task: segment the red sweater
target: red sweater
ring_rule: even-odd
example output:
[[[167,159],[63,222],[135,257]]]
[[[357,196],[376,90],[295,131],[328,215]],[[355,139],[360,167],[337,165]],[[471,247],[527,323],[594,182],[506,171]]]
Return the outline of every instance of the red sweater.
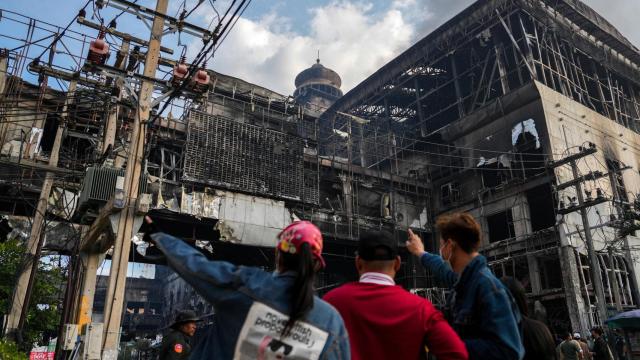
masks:
[[[399,286],[382,285],[358,282],[346,284],[327,293],[323,299],[335,307],[342,316],[350,338],[352,360],[391,359],[423,359],[424,345],[440,360],[451,360],[468,359],[468,354],[464,344],[446,321],[441,313],[427,300],[407,292]]]

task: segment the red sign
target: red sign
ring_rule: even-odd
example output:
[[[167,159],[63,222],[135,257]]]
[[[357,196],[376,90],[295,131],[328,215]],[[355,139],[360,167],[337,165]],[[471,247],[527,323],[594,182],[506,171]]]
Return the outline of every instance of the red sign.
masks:
[[[38,351],[34,351],[30,352],[29,360],[54,360],[54,356],[55,352],[51,352],[43,351],[42,352]]]

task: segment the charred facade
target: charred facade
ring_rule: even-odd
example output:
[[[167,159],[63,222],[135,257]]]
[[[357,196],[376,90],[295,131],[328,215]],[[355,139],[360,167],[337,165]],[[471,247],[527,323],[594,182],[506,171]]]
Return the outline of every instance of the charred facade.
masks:
[[[602,320],[595,314],[596,295],[588,267],[599,267],[603,280],[608,313],[638,305],[636,236],[619,236],[617,222],[636,197],[640,184],[638,173],[640,117],[639,76],[640,52],[602,17],[578,0],[483,0],[475,3],[397,57],[338,100],[319,120],[326,141],[320,141],[321,157],[338,158],[343,164],[414,179],[418,184],[429,184],[432,190],[430,217],[453,211],[469,211],[478,218],[484,229],[483,251],[497,276],[514,276],[525,284],[535,315],[546,320],[556,332],[570,328],[583,331]],[[585,225],[576,212],[575,188],[564,185],[575,180],[569,166],[559,166],[565,158],[593,146],[597,150],[577,163],[579,175],[588,198],[602,202],[590,208],[588,231],[593,235],[598,264],[589,262],[585,245]]]

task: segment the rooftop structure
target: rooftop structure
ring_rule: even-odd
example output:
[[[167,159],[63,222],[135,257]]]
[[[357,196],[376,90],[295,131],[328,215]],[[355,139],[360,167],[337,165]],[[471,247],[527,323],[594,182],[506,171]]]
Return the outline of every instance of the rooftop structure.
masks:
[[[344,94],[340,89],[342,82],[340,76],[334,71],[322,65],[318,56],[315,64],[299,73],[295,79],[296,90],[294,92],[294,97],[298,103],[304,104],[310,110],[319,115]]]

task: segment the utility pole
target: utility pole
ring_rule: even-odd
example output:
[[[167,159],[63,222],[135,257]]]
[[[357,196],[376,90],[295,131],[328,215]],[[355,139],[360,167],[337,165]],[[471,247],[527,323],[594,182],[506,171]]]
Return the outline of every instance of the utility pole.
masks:
[[[117,359],[119,337],[129,255],[131,246],[131,237],[134,231],[134,218],[136,214],[136,202],[141,174],[146,124],[149,118],[154,82],[143,79],[139,95],[139,107],[135,117],[130,144],[129,154],[124,181],[125,206],[119,214],[118,230],[115,239],[104,313],[104,326],[105,330],[102,350],[103,358],[107,360]],[[167,12],[168,0],[157,0],[154,19],[143,73],[146,78],[154,78],[158,64],[161,39],[164,27],[164,20],[162,16]]]
[[[80,280],[79,298],[75,312],[75,321],[78,327],[78,334],[84,337],[85,341],[82,342],[81,355],[84,359],[88,325],[91,323],[98,269],[101,260],[104,259],[104,254],[92,251],[80,251],[79,258],[82,270],[82,276]],[[114,147],[117,127],[117,123],[120,107],[121,106],[113,103],[113,107],[109,112],[105,128],[100,150],[102,154]],[[128,56],[130,43],[129,39],[124,37],[119,53],[115,66],[120,69],[125,69]],[[124,80],[120,78],[114,79],[118,93],[116,97],[119,101],[122,97],[122,89]],[[84,227],[82,233],[82,237],[86,236],[89,227]]]
[[[592,234],[587,212],[588,208],[608,201],[603,197],[598,197],[585,202],[582,186],[582,183],[587,180],[593,180],[607,176],[599,172],[594,172],[581,176],[579,174],[577,160],[589,155],[595,154],[597,150],[594,144],[590,144],[587,148],[580,147],[580,152],[554,162],[548,164],[552,168],[556,168],[567,165],[571,167],[573,179],[562,184],[556,185],[556,191],[571,187],[575,187],[577,201],[577,205],[571,205],[566,208],[558,209],[559,214],[566,214],[580,211],[589,261],[589,268],[596,300],[596,310],[601,324],[607,319],[606,301],[598,258],[594,248]]]
[[[102,154],[109,149],[109,145],[113,148],[115,144],[115,140],[117,129],[117,123],[120,107],[121,106],[116,104],[111,110],[108,116],[107,122],[105,126],[104,135],[102,142]],[[120,60],[120,64],[116,63],[115,66],[123,71],[126,67],[126,62],[129,52],[130,42],[128,38],[123,38],[122,45],[118,57]],[[122,87],[124,80],[121,78],[116,78],[115,82],[118,93],[116,100],[120,100],[122,97]]]
[[[12,299],[12,305],[7,322],[7,335],[12,338],[20,342],[22,339],[21,334],[28,311],[30,299],[39,262],[40,255],[44,239],[43,230],[50,192],[54,181],[54,172],[47,172],[41,190],[35,213],[29,238],[27,242],[27,251],[24,269],[20,274],[16,282]],[[76,87],[76,80],[70,81],[65,103],[62,110],[62,120],[59,122],[49,160],[49,166],[53,167],[57,167],[62,138],[65,129],[68,116],[68,108],[75,95]]]
[[[9,54],[6,49],[0,49],[0,100],[4,100],[5,96],[6,85],[8,76],[8,62]],[[5,139],[5,134],[7,125],[0,117],[0,144],[4,144],[6,140]],[[5,109],[2,109],[6,106],[0,106],[0,115],[2,115],[1,112]]]
[[[588,206],[585,206],[584,196],[582,190],[582,183],[579,181],[574,184],[576,190],[580,215],[581,215],[586,242],[588,255],[590,263],[590,270],[593,288],[596,296],[596,306],[600,322],[603,323],[607,319],[606,302],[598,258],[594,250],[593,240],[587,212]],[[570,164],[574,180],[579,178],[578,167],[575,159],[570,161]]]

